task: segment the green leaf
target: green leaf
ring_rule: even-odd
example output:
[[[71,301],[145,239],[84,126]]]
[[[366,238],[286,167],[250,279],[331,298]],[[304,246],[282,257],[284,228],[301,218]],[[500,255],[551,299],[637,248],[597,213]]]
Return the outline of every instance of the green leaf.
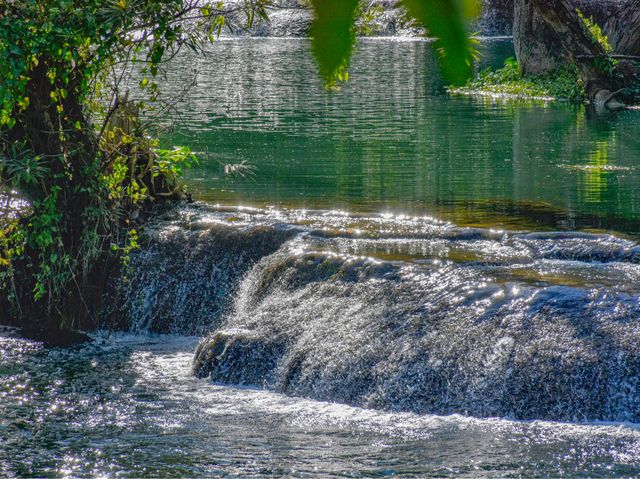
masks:
[[[454,85],[464,84],[471,75],[473,60],[476,54],[473,42],[467,31],[467,22],[477,16],[480,9],[478,0],[401,0],[402,5],[407,9],[408,14],[428,30],[429,35],[436,38],[434,46],[439,54],[439,60],[442,72],[447,80]],[[310,29],[312,40],[312,50],[318,64],[320,73],[328,87],[335,87],[339,81],[346,81],[348,77],[347,70],[355,42],[355,25],[358,9],[359,0],[311,0],[314,11],[314,20]]]
[[[344,78],[355,43],[355,33],[354,28],[359,0],[312,0],[314,11],[314,19],[309,32],[312,39],[312,50],[318,64],[321,75],[329,87],[334,87],[338,81]]]
[[[474,51],[472,42],[467,31],[466,21],[479,12],[478,0],[401,0],[407,10],[408,14],[424,26],[428,31],[430,36],[437,38],[434,45],[440,53],[440,65],[445,78],[454,85],[462,84],[471,76]]]

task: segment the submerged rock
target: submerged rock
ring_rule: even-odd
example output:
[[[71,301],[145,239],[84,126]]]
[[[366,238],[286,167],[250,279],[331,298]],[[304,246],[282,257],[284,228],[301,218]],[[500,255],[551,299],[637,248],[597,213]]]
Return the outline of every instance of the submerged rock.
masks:
[[[91,341],[90,337],[84,333],[77,331],[67,330],[63,330],[53,327],[49,328],[36,326],[26,327],[20,330],[22,337],[36,341],[41,342],[47,347],[67,347],[80,345]]]

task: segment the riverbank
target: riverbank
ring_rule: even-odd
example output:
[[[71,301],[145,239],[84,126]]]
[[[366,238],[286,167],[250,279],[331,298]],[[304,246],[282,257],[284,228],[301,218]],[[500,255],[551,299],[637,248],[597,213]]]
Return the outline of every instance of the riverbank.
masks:
[[[532,76],[522,76],[518,64],[514,57],[509,57],[501,68],[495,69],[490,67],[481,71],[463,87],[452,87],[448,89],[449,93],[455,95],[465,95],[490,96],[498,98],[509,98],[519,100],[541,101],[545,102],[554,101],[567,101],[575,103],[585,102],[586,98],[584,88],[575,69],[568,68],[545,75]]]
[[[480,71],[462,87],[449,87],[448,92],[453,95],[480,96],[508,99],[522,101],[538,101],[542,102],[563,101],[577,104],[587,102],[587,97],[583,84],[575,67],[569,67],[543,75],[522,75],[520,68],[515,58],[509,57],[502,67],[495,69],[490,67]],[[634,109],[640,101],[640,83],[632,84],[617,92],[614,109]],[[628,105],[617,102],[617,98],[623,99]]]

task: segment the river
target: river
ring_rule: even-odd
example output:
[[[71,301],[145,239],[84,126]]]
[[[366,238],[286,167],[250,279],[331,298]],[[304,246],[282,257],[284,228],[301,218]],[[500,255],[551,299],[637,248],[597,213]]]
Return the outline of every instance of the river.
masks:
[[[94,342],[72,348],[51,348],[0,330],[0,475],[4,477],[542,477],[640,477],[640,188],[640,116],[634,111],[598,118],[581,106],[446,95],[427,42],[403,39],[377,39],[360,41],[348,82],[338,93],[322,90],[305,39],[225,39],[213,45],[205,59],[182,54],[169,69],[163,85],[172,95],[197,82],[163,120],[162,143],[188,145],[202,160],[186,177],[197,204],[181,206],[150,224],[141,250],[131,256],[132,271],[115,287],[104,316],[128,333],[94,332]],[[513,51],[508,40],[485,41],[483,64],[499,65]],[[211,332],[210,357],[199,356],[204,380],[192,375],[195,347]],[[246,175],[225,175],[225,164],[250,164]]]
[[[174,95],[195,79],[198,84],[170,116],[172,129],[164,136],[166,144],[187,144],[203,159],[200,167],[189,172],[189,184],[198,199],[218,203],[276,207],[341,209],[352,212],[380,212],[426,215],[464,225],[526,229],[603,229],[635,234],[640,233],[640,172],[636,161],[640,153],[640,117],[635,110],[608,117],[595,116],[581,106],[442,95],[443,86],[428,43],[420,41],[373,39],[361,42],[352,63],[349,83],[335,94],[323,90],[304,39],[247,39],[223,41],[213,46],[209,59],[189,56],[168,74],[167,87]],[[482,66],[496,66],[513,53],[510,40],[485,41]],[[222,165],[244,162],[257,168],[255,178],[225,178]]]

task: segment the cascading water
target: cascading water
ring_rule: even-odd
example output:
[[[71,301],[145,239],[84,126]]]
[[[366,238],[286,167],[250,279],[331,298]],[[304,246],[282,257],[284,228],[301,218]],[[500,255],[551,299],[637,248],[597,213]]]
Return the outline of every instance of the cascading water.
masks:
[[[301,7],[299,0],[286,0],[278,3],[278,7],[270,12],[269,22],[262,22],[258,21],[246,32],[253,36],[270,36],[275,37],[298,36],[306,36],[312,17],[311,11]],[[421,35],[422,31],[416,28],[406,21],[404,13],[395,0],[369,0],[368,5],[372,8],[373,16],[371,21],[372,33],[378,36],[407,36]],[[483,36],[490,36],[511,35],[513,27],[514,0],[481,0],[481,13],[471,27],[472,31],[478,32]],[[576,0],[576,5],[584,14],[600,23],[604,23],[611,11],[620,6],[626,0]],[[235,0],[226,0],[231,5],[242,3]],[[236,18],[232,14],[232,21],[243,21]]]
[[[212,332],[197,348],[194,372],[222,383],[259,386],[292,395],[382,409],[428,413],[583,421],[587,420],[640,421],[640,247],[636,242],[604,234],[561,232],[522,233],[458,227],[426,218],[369,216],[359,217],[333,212],[216,209],[199,207],[184,209],[178,222],[159,223],[150,246],[134,257],[135,272],[121,291],[122,311],[129,311],[135,329]]]
[[[147,247],[132,256],[130,265],[109,292],[111,299],[104,309],[103,316],[107,324],[137,332],[145,331],[159,333],[204,334],[217,324],[221,315],[228,309],[235,290],[241,278],[260,258],[277,250],[284,241],[295,233],[293,229],[285,225],[235,224],[232,217],[211,218],[211,222],[193,222],[190,211],[185,211],[177,218],[171,217],[170,221],[160,219],[155,227],[151,225],[146,229],[148,241]]]

